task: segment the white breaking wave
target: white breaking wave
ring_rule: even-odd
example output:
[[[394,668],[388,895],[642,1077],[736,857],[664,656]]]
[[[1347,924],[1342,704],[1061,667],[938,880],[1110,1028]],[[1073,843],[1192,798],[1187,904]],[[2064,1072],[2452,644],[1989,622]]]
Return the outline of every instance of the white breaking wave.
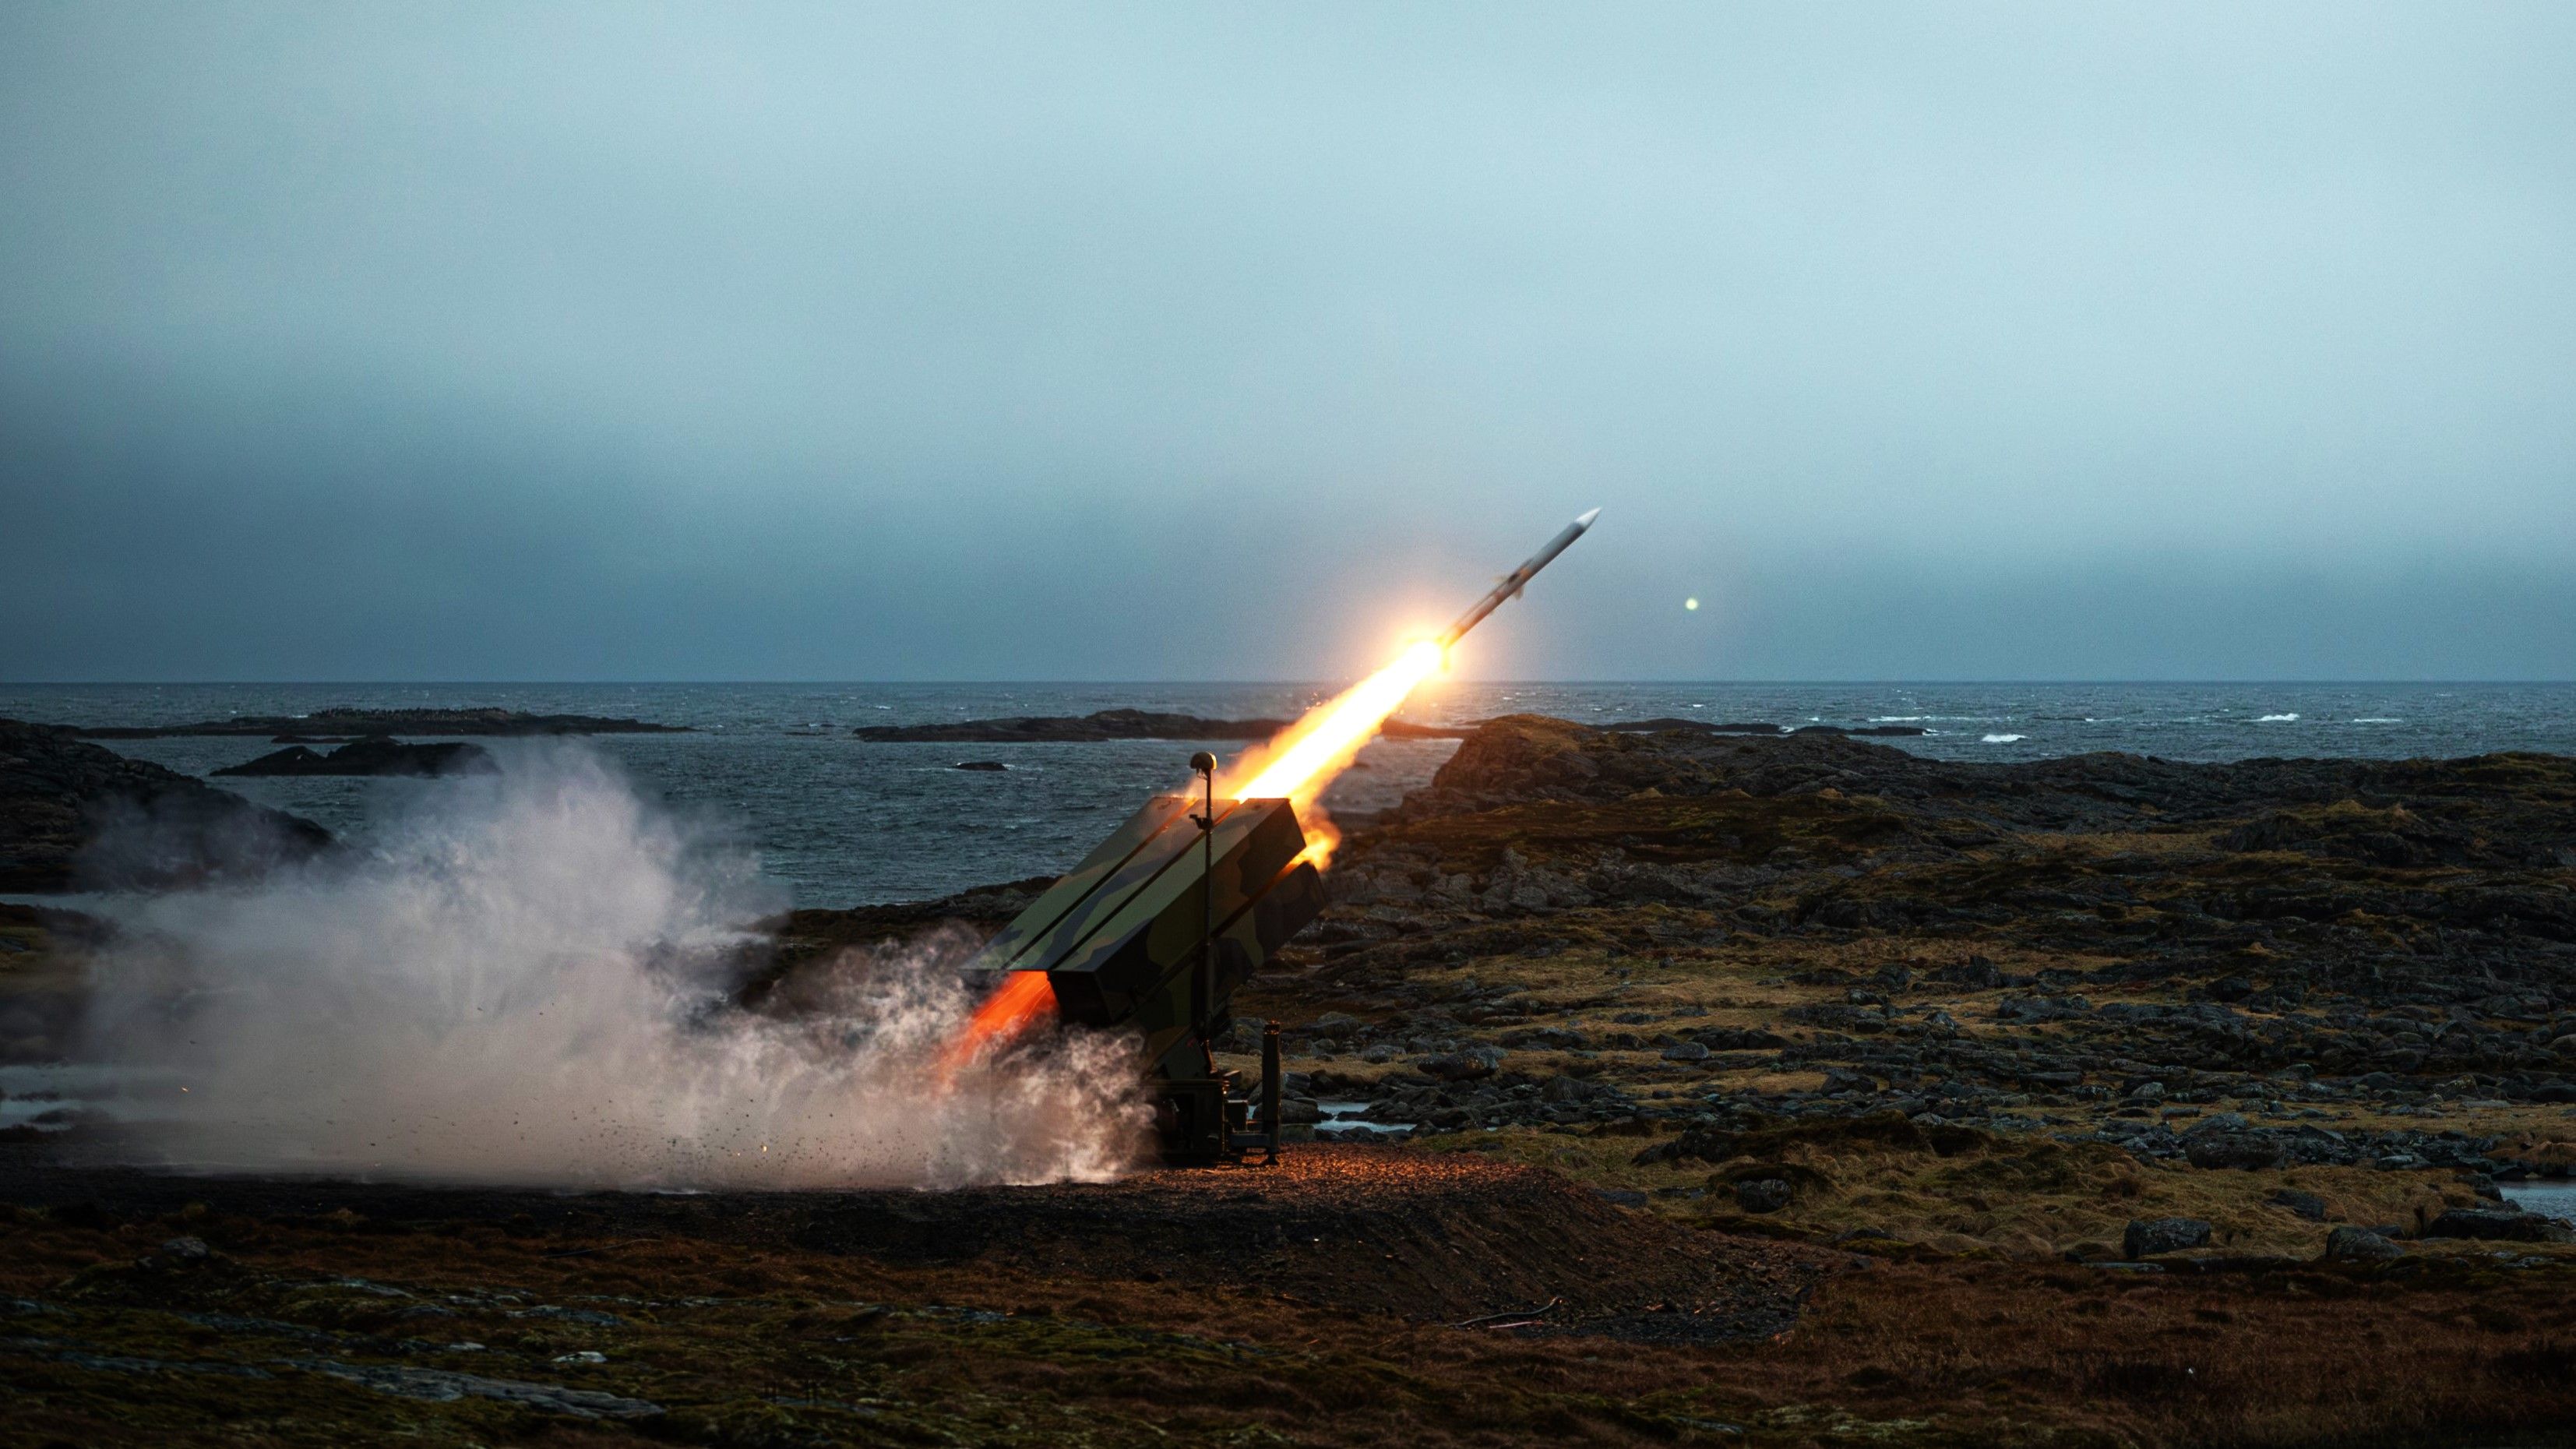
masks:
[[[1992,744],[2008,743],[2020,741],[2028,737],[2017,733],[1989,733],[1982,736],[1982,742]]]
[[[2285,722],[2296,721],[2301,717],[2297,712],[2287,713],[2269,714],[2257,717],[2256,722]]]
[[[2356,724],[2402,723],[2402,719],[2395,717],[2357,717],[2349,722]]]

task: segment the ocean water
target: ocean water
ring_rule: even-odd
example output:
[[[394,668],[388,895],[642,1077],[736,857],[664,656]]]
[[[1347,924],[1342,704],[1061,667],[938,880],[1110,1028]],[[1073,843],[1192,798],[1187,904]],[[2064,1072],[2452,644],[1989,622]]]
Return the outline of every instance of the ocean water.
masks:
[[[2556,1181],[2503,1186],[2501,1193],[2506,1202],[2525,1211],[2543,1214],[2576,1224],[2576,1183]]]
[[[854,726],[1138,707],[1220,717],[1288,717],[1331,695],[1336,684],[858,684],[0,685],[0,716],[72,725],[165,725],[235,714],[301,714],[319,709],[476,706],[628,717],[693,727],[692,734],[595,737],[577,744],[612,758],[641,789],[709,828],[738,833],[801,906],[836,906],[930,898],[972,885],[1057,872],[1074,862],[1149,793],[1183,784],[1191,742],[992,745],[869,744],[850,737]],[[1457,724],[1517,711],[1597,722],[1664,716],[1788,724],[1918,724],[1927,734],[1883,742],[1939,758],[2006,762],[2109,749],[2204,762],[2266,756],[2453,756],[2514,749],[2576,754],[2576,684],[1501,684],[1437,681],[1408,702],[1405,718]],[[350,779],[227,779],[224,786],[358,838],[436,782]],[[1377,741],[1325,799],[1340,812],[1382,809],[1427,780],[1454,747],[1453,741]],[[199,775],[276,748],[258,737],[111,741],[110,748]],[[1002,760],[1008,772],[956,771],[963,759]]]

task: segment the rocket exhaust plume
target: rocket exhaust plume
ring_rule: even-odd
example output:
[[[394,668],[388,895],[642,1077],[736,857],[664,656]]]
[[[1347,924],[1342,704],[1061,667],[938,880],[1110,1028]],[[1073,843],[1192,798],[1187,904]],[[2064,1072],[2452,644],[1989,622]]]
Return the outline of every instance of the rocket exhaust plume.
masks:
[[[1411,644],[1391,663],[1327,703],[1312,710],[1262,748],[1235,762],[1219,785],[1220,793],[1238,799],[1289,798],[1314,839],[1307,857],[1321,869],[1340,838],[1314,801],[1378,731],[1414,688],[1444,665],[1448,649],[1503,603],[1518,595],[1532,578],[1589,528],[1600,510],[1596,508],[1582,514],[1466,610],[1436,638]]]
[[[1396,660],[1327,703],[1312,710],[1258,752],[1236,763],[1219,786],[1220,793],[1235,799],[1287,798],[1303,810],[1381,727],[1412,690],[1444,664],[1444,649],[1437,641],[1420,641],[1408,647]]]
[[[1044,971],[1009,972],[1002,985],[986,998],[940,1056],[939,1069],[943,1083],[952,1082],[959,1071],[1004,1046],[1057,1005],[1051,982]]]

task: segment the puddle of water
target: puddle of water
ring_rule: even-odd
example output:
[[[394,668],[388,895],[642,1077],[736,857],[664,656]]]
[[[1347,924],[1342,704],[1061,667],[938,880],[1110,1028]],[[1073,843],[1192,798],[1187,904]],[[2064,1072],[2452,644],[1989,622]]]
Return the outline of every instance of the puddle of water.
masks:
[[[2528,1211],[2543,1214],[2576,1224],[2576,1182],[2548,1182],[2543,1183],[2499,1185],[2504,1200]]]
[[[1417,1124],[1368,1120],[1362,1116],[1370,1104],[1359,1101],[1319,1101],[1318,1106],[1323,1118],[1314,1129],[1319,1136],[1330,1135],[1360,1128],[1381,1132],[1411,1132]]]

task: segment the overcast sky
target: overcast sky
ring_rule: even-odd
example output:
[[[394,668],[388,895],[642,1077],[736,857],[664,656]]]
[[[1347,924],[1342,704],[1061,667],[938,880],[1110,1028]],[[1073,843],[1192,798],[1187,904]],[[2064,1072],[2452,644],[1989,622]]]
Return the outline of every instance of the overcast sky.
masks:
[[[2556,678],[2576,677],[2576,5],[2317,5],[785,7],[18,4],[0,12],[0,669],[6,679],[1332,679],[1374,666],[1404,630],[1438,622],[1585,507],[1600,525],[1462,651],[1462,674],[1538,678]]]

